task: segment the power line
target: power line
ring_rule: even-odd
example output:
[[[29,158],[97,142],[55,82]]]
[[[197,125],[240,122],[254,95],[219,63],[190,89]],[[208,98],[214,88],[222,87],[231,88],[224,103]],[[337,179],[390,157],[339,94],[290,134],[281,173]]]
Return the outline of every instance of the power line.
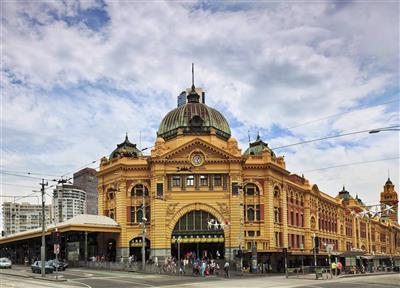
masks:
[[[37,177],[24,175],[12,173],[9,173],[4,171],[0,171],[0,174],[8,175],[13,176],[27,178],[33,179],[37,179],[41,180],[43,179],[47,181],[53,181],[55,180],[47,179],[46,179],[42,177]]]
[[[18,184],[8,183],[3,182],[1,183],[0,184],[1,185],[11,186],[22,187],[30,188],[34,188],[36,187],[32,185],[32,186]]]
[[[73,173],[78,170],[78,171],[91,165],[92,164],[96,163],[99,160],[95,160],[91,162],[78,168],[71,171],[62,175],[61,174],[61,178],[71,174],[72,173]]]
[[[48,176],[52,176],[57,177],[60,175],[48,174],[42,173],[38,173],[27,171],[23,171],[7,170],[0,170],[7,173],[15,173],[31,175],[35,175]]]
[[[354,162],[342,164],[326,167],[313,169],[311,170],[306,170],[298,172],[299,173],[305,173],[324,170],[335,168],[350,166],[355,165],[359,165],[369,163],[384,161],[391,160],[399,159],[400,157],[398,156],[396,157],[385,158],[374,160],[362,161],[358,162]]]
[[[365,133],[369,133],[369,132],[374,130],[391,129],[400,127],[400,125],[395,125],[397,126],[393,126],[378,128],[371,129],[358,131],[340,134],[329,136],[324,137],[310,140],[307,140],[291,144],[287,145],[280,146],[272,148],[270,149],[273,150],[274,150],[286,148],[299,145],[306,144],[319,141],[335,138],[341,137],[358,134]]]
[[[364,110],[374,107],[392,103],[400,101],[399,99],[394,99],[396,100],[393,100],[377,104],[352,110],[334,114],[320,118],[319,118],[305,122],[289,127],[283,129],[289,130],[303,126],[304,126],[317,122],[331,118],[339,116],[346,114],[352,113],[357,111]]]

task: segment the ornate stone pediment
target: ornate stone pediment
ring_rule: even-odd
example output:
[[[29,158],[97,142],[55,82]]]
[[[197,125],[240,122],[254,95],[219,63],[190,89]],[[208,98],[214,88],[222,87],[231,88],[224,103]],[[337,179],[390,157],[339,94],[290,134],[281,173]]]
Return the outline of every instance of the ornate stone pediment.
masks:
[[[224,150],[204,141],[200,139],[195,139],[179,147],[160,156],[159,160],[174,160],[179,161],[190,162],[189,156],[194,152],[203,153],[206,162],[215,161],[225,161],[230,159],[233,160],[240,160],[242,157],[235,156]]]

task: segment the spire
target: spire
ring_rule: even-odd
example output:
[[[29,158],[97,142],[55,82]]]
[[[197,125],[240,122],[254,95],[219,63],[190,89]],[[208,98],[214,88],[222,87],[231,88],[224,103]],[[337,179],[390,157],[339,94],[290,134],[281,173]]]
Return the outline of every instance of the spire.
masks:
[[[260,138],[260,134],[258,130],[257,135],[256,141],[258,141],[262,138]]]
[[[125,141],[128,141],[128,133],[126,131]]]
[[[192,63],[192,88],[191,86],[193,92],[194,90],[195,92],[194,78],[194,63]]]
[[[192,63],[192,85],[191,90],[187,97],[188,101],[188,103],[194,103],[199,102],[200,96],[201,95],[198,95],[195,89],[194,80],[194,63]]]

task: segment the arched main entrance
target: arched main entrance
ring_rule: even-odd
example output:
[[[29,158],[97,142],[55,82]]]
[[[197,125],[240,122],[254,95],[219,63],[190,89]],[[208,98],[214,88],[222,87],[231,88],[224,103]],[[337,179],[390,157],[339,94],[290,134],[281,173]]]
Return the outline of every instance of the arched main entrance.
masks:
[[[220,225],[209,225],[210,221],[216,223],[216,217],[207,211],[199,210],[191,211],[183,215],[176,224],[172,232],[171,245],[171,255],[178,258],[178,253],[181,259],[185,257],[185,255],[192,255],[196,258],[200,258],[205,257],[213,259],[224,257],[224,232]]]
[[[142,259],[142,237],[137,237],[130,240],[129,245],[129,255],[134,257],[135,260],[140,262]],[[146,256],[146,260],[148,260],[150,255],[150,240],[146,238],[145,243]]]

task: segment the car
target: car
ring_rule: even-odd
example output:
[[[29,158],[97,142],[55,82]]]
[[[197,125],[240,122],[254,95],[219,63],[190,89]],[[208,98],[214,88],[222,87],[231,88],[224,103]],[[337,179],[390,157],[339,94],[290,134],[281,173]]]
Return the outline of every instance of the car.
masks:
[[[11,269],[12,267],[12,263],[10,259],[6,258],[0,258],[0,268]]]
[[[36,261],[31,265],[32,273],[36,273],[41,274],[41,261]],[[52,273],[53,273],[54,270],[53,267],[52,267],[45,262],[45,274]]]
[[[63,271],[68,267],[66,266],[69,266],[62,261],[57,259],[53,259],[48,261],[47,260],[47,264],[52,267],[54,271]]]

